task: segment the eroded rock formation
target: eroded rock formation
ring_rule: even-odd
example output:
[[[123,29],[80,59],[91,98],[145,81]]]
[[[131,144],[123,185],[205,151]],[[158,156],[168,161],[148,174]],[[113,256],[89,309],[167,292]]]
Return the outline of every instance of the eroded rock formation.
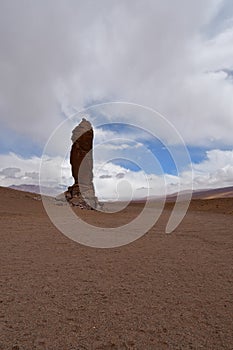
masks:
[[[69,187],[67,192],[65,194],[68,201],[73,205],[88,209],[97,208],[98,201],[95,196],[95,192],[93,182],[93,154],[92,150],[93,146],[93,138],[94,136],[93,129],[90,122],[83,118],[80,124],[72,131],[72,135],[71,139],[73,143],[70,154],[70,160],[72,172],[72,175],[74,179],[74,185]]]

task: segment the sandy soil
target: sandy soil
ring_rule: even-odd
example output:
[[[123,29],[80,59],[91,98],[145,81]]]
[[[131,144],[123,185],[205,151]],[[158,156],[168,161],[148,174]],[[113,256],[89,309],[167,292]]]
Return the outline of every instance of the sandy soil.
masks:
[[[32,194],[0,188],[0,208],[1,268],[0,283],[1,287],[0,300],[0,350],[35,350],[134,349],[144,350],[163,349],[232,349],[233,339],[232,303],[233,217],[233,199],[194,200],[187,215],[175,232],[169,235],[164,234],[164,228],[172,203],[168,204],[159,222],[144,236],[130,245],[111,249],[96,249],[83,246],[70,240],[59,232],[52,224],[45,213],[41,202]],[[92,211],[78,213],[88,220],[98,224],[115,225],[133,217],[141,208],[141,204],[133,204],[118,215],[103,214]]]

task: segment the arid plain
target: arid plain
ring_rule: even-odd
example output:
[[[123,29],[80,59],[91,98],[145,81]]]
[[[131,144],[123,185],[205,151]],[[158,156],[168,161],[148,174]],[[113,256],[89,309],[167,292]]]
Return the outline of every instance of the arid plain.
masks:
[[[1,241],[0,346],[1,350],[35,350],[134,349],[144,350],[165,349],[232,349],[233,337],[232,302],[233,270],[233,198],[194,199],[183,221],[172,234],[165,234],[164,229],[173,204],[168,202],[163,214],[153,228],[141,238],[131,244],[117,248],[107,249],[90,248],[72,241],[62,234],[53,226],[45,212],[39,195],[4,188],[0,188],[0,229]],[[76,209],[77,213],[85,220],[99,226],[114,227],[132,219],[143,207],[143,203],[133,203],[120,213],[110,214]]]

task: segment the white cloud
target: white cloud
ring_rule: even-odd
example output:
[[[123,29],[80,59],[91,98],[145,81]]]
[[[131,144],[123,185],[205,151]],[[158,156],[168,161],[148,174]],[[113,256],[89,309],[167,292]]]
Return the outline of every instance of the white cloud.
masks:
[[[206,159],[197,164],[193,164],[194,176],[193,185],[191,181],[191,174],[190,169],[187,169],[177,176],[169,174],[159,175],[146,173],[142,170],[137,172],[133,171],[112,163],[95,162],[94,175],[94,181],[97,195],[102,199],[127,199],[132,196],[134,198],[142,198],[148,195],[152,196],[164,194],[165,192],[169,193],[173,193],[179,190],[179,183],[181,190],[189,189],[193,187],[195,189],[201,189],[214,188],[233,185],[233,151],[212,150],[206,153]],[[36,157],[29,159],[24,159],[19,157],[12,153],[8,155],[0,155],[0,163],[4,166],[0,171],[0,185],[4,186],[24,184],[38,184],[37,174],[40,166],[40,158]],[[68,186],[73,183],[71,175],[69,160],[64,161],[58,157],[53,158],[45,156],[44,161],[45,170],[41,185],[57,188],[57,193],[60,192],[61,185]],[[15,164],[20,171],[14,172],[5,170],[11,163]],[[32,168],[32,172],[27,171]]]
[[[224,144],[232,145],[233,109],[233,87],[231,81],[223,74],[214,74],[209,72],[225,69],[232,69],[232,50],[233,26],[231,20],[209,39],[205,33],[220,9],[224,4],[224,0],[199,0],[191,1],[181,0],[171,1],[147,0],[146,2],[138,0],[133,2],[121,0],[117,1],[102,0],[98,1],[41,1],[35,2],[2,0],[0,6],[0,38],[1,46],[0,75],[0,115],[4,125],[38,142],[43,143],[63,118],[60,112],[69,113],[81,108],[92,101],[107,100],[122,100],[147,105],[160,111],[175,124],[187,143],[210,144],[214,147]]]
[[[21,172],[20,171],[20,169],[18,168],[12,167],[8,167],[3,169],[0,171],[0,176],[4,177],[15,178],[17,173]]]
[[[33,172],[35,173],[39,173],[40,159],[39,157],[34,157],[27,159],[18,156],[14,153],[8,153],[10,154],[0,155],[0,162],[1,166],[0,171],[0,186],[8,186],[14,184],[31,183],[31,179],[26,174]],[[12,168],[12,164],[14,164],[14,168]]]
[[[117,185],[121,180],[117,181],[116,174],[119,172],[125,173],[123,180],[129,182],[132,190],[133,198],[146,197],[147,195],[154,196],[163,194],[166,192],[171,194],[179,190],[179,184],[180,186],[180,190],[195,189],[203,189],[233,186],[233,151],[212,150],[206,152],[206,159],[197,164],[193,164],[193,184],[191,180],[191,172],[188,168],[177,176],[169,174],[166,174],[159,176],[155,174],[145,174],[143,171],[135,172],[121,168],[111,163],[108,163],[104,166],[100,166],[99,171],[104,174],[107,178],[96,178],[95,183],[99,196],[103,195],[105,197],[114,199],[117,198]],[[131,195],[131,191],[125,192],[125,196]]]
[[[5,186],[25,184],[39,185],[39,176],[41,161],[41,157],[33,157],[28,159],[20,157],[13,153],[6,155],[0,155],[0,163],[2,168],[0,168],[0,185]],[[46,164],[46,175],[43,177],[41,185],[44,186],[55,187],[59,187],[60,184],[63,184],[67,186],[72,184],[72,180],[70,170],[70,166],[68,160],[64,160],[60,157],[50,157],[46,156],[44,157]],[[18,168],[10,168],[9,165],[13,164]]]
[[[138,142],[134,143],[136,144],[122,143],[120,145],[119,141],[117,142],[113,142],[113,141],[111,142],[106,144],[106,143],[103,144],[98,147],[101,147],[101,151],[104,151],[102,150],[107,149],[109,151],[119,151],[132,149],[136,149],[140,147],[143,147],[143,144]]]
[[[194,164],[193,168],[195,173],[194,184],[194,188],[213,188],[227,186],[233,186],[233,151],[212,150],[207,152],[206,156],[207,154],[206,160],[198,164]]]

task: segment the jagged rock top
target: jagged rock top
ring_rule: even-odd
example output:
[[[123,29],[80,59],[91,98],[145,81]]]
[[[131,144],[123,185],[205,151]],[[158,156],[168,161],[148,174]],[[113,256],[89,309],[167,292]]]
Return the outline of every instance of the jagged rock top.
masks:
[[[84,133],[89,132],[87,131],[93,132],[92,126],[90,122],[84,118],[83,118],[80,124],[74,128],[72,132],[72,136],[71,139],[73,143],[77,141]]]

